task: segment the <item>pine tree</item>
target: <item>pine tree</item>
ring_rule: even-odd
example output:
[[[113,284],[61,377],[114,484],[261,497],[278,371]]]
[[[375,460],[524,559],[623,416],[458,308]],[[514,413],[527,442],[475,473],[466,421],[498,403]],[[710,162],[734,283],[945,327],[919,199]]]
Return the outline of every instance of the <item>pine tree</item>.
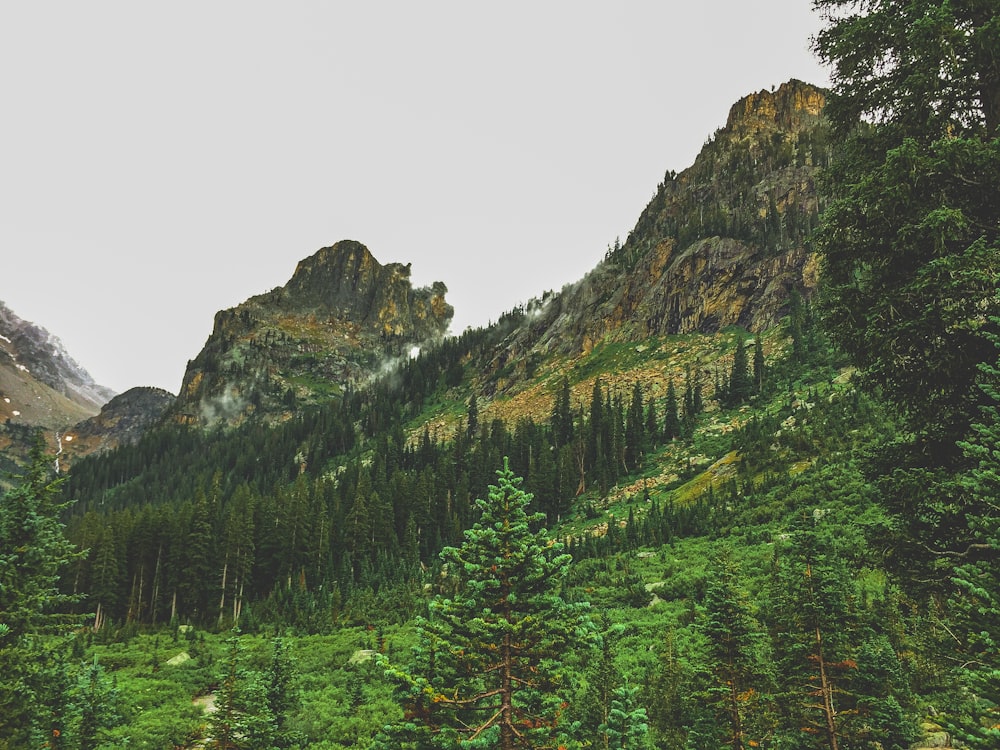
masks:
[[[1000,362],[982,366],[984,378],[980,386],[990,402],[981,409],[981,420],[973,425],[970,436],[960,444],[973,465],[959,480],[971,497],[966,516],[972,541],[966,549],[956,554],[961,562],[954,571],[953,580],[959,590],[952,603],[965,641],[966,662],[959,676],[978,699],[976,714],[972,720],[952,729],[962,741],[973,747],[992,748],[1000,746],[1000,572],[996,563],[1000,553],[1000,411]]]
[[[58,698],[64,690],[65,666],[53,648],[60,639],[44,640],[40,637],[67,635],[81,618],[64,614],[64,609],[81,598],[62,593],[59,583],[61,572],[81,556],[64,535],[58,514],[65,507],[57,502],[59,481],[54,479],[52,466],[40,438],[32,448],[29,463],[17,486],[0,498],[0,675],[0,747],[33,747],[34,738],[65,732],[65,707]]]
[[[833,750],[839,750],[842,734],[842,714],[847,707],[840,704],[851,666],[849,645],[856,626],[851,604],[851,576],[833,533],[826,523],[807,517],[790,533],[788,541],[778,549],[772,581],[771,624],[774,629],[774,650],[778,658],[778,672],[784,687],[783,691],[786,731],[798,735],[807,730],[817,741],[817,745]]]
[[[470,397],[467,410],[467,434],[469,438],[474,438],[478,431],[479,427],[479,415],[477,395],[474,392]]]
[[[742,335],[738,335],[736,343],[732,367],[730,375],[727,402],[730,407],[746,403],[754,391],[753,383],[749,369],[749,365],[745,341]]]
[[[76,730],[80,750],[95,750],[100,747],[102,735],[122,722],[121,700],[117,686],[107,677],[95,658],[94,662],[79,676],[73,700],[80,713],[79,721]]]
[[[613,643],[623,630],[621,626],[612,627],[605,617],[601,623],[601,639],[598,652],[589,660],[584,676],[586,687],[578,703],[575,715],[579,717],[582,735],[597,737],[596,745],[604,748],[608,748],[608,736],[600,727],[607,723],[616,689],[621,685],[614,658]]]
[[[759,333],[755,338],[753,359],[752,364],[752,371],[753,389],[754,393],[758,395],[763,392],[765,373],[766,369],[762,343],[762,337]]]
[[[645,741],[649,728],[648,719],[645,708],[639,705],[637,699],[638,688],[631,687],[626,684],[616,688],[607,719],[598,729],[607,739],[606,747],[610,750],[642,750],[645,746]]]
[[[482,518],[466,533],[462,546],[443,549],[441,558],[462,583],[455,597],[438,596],[432,603],[430,620],[421,623],[421,640],[432,647],[434,659],[425,656],[422,676],[394,668],[389,671],[406,689],[411,714],[424,728],[423,738],[461,738],[464,747],[498,747],[503,750],[534,745],[559,733],[560,660],[587,622],[580,608],[566,604],[556,593],[570,561],[561,544],[548,540],[544,530],[531,531],[543,516],[527,512],[532,497],[519,488],[521,480],[513,474],[506,459],[495,484],[490,486],[487,500],[476,500]]]
[[[669,441],[681,436],[682,428],[679,414],[678,401],[675,386],[673,380],[669,381],[667,390],[663,433],[664,439]]]
[[[645,422],[645,417],[642,393],[640,384],[636,382],[633,387],[632,396],[626,416],[624,434],[624,461],[627,471],[633,471],[638,468],[640,459],[646,449]]]
[[[568,379],[564,376],[561,382],[560,387],[555,399],[551,421],[552,430],[556,445],[560,448],[569,444],[573,438],[573,417],[571,407],[571,394]]]
[[[740,585],[738,569],[729,557],[723,556],[712,561],[705,597],[705,618],[698,626],[708,643],[709,671],[714,677],[703,702],[714,709],[728,727],[727,744],[734,750],[746,750],[749,741],[759,741],[749,729],[748,713],[759,701],[763,670],[761,659],[762,629],[751,616],[749,600]]]
[[[903,0],[863,3],[852,0],[812,0],[828,22],[813,44],[820,58],[831,66],[833,85],[825,110],[838,137],[847,138],[827,176],[833,202],[827,207],[817,239],[822,256],[824,321],[835,343],[852,356],[867,378],[906,416],[906,422],[927,445],[926,460],[947,465],[958,457],[955,445],[976,417],[980,396],[975,387],[980,362],[990,361],[990,342],[981,334],[1000,307],[995,291],[1000,283],[1000,148],[1000,6],[990,1]]]

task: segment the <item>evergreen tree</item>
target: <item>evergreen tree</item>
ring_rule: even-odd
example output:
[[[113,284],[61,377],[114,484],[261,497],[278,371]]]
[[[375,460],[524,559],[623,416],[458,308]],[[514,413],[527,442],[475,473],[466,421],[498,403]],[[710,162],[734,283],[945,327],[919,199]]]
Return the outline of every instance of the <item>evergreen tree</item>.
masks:
[[[65,507],[57,502],[59,480],[54,479],[52,464],[39,438],[32,449],[29,463],[17,486],[0,497],[0,675],[0,747],[15,748],[35,747],[35,738],[61,735],[65,730],[67,706],[59,700],[64,690],[65,666],[55,650],[60,639],[50,637],[68,634],[81,618],[64,614],[65,609],[81,598],[63,593],[60,586],[61,573],[80,555],[64,535],[58,514]]]
[[[852,663],[849,645],[856,625],[852,608],[851,580],[844,556],[827,524],[810,517],[802,520],[789,536],[788,541],[778,549],[772,581],[771,624],[774,629],[774,651],[778,658],[778,671],[784,687],[782,692],[786,731],[804,741],[807,735],[815,738],[816,746],[838,750],[842,736],[842,714],[851,708],[841,704]]]
[[[597,745],[607,749],[609,740],[608,736],[601,726],[607,724],[616,689],[621,685],[614,659],[613,642],[622,632],[621,626],[612,627],[605,618],[601,624],[601,639],[598,652],[588,663],[584,676],[586,686],[576,708],[574,715],[579,717],[582,735],[597,737]]]
[[[996,563],[1000,555],[1000,412],[1000,362],[982,366],[984,378],[981,387],[990,402],[982,408],[981,420],[974,425],[968,439],[960,444],[974,465],[959,480],[970,496],[967,518],[973,540],[965,550],[956,554],[960,561],[954,572],[953,579],[959,591],[954,600],[954,609],[958,615],[958,625],[965,639],[965,663],[960,676],[977,698],[972,721],[953,728],[962,741],[974,747],[991,748],[1000,746],[1000,572]]]
[[[294,666],[288,654],[287,647],[281,638],[275,638],[272,642],[271,662],[264,676],[264,681],[266,688],[266,707],[274,728],[271,744],[273,748],[290,748],[295,746],[295,740],[287,725],[289,715],[298,706],[299,700],[293,684]]]
[[[753,359],[752,364],[752,370],[753,390],[755,394],[761,394],[763,390],[766,366],[764,356],[762,342],[762,335],[758,334],[755,338]]]
[[[714,677],[705,697],[705,705],[714,708],[718,716],[723,717],[728,730],[725,743],[734,750],[746,750],[750,741],[760,743],[761,734],[754,735],[748,713],[755,708],[759,711],[762,677],[761,648],[763,632],[750,613],[750,603],[740,584],[738,569],[728,556],[713,559],[709,573],[709,581],[705,595],[705,617],[698,627],[708,642],[709,671]],[[762,723],[758,720],[755,728],[759,730]]]
[[[96,660],[80,675],[73,700],[80,713],[79,722],[76,731],[80,750],[97,750],[101,745],[102,736],[110,729],[122,722],[121,700],[117,687],[106,675]]]
[[[823,258],[824,320],[835,342],[851,355],[867,377],[906,415],[907,423],[926,444],[926,461],[947,464],[956,458],[955,441],[964,435],[981,399],[975,387],[978,364],[990,360],[990,342],[982,335],[1000,306],[996,293],[1000,280],[1000,150],[1000,5],[986,0],[887,0],[875,4],[853,0],[812,0],[828,21],[814,42],[820,58],[832,66],[833,85],[826,110],[837,135],[848,139],[829,173],[833,201],[826,210],[818,239]]]
[[[638,689],[625,684],[616,689],[606,721],[598,729],[606,738],[605,747],[611,750],[642,750],[645,746],[645,741],[648,734],[649,727],[646,709],[638,704],[637,697]]]
[[[668,384],[665,408],[664,426],[663,431],[664,439],[669,441],[681,436],[682,428],[679,413],[678,402],[675,385],[672,378]]]
[[[256,670],[247,669],[243,664],[242,651],[238,629],[227,639],[228,651],[216,698],[216,710],[209,721],[210,747],[214,750],[255,750],[259,748],[293,747],[288,736],[282,740],[272,705],[274,682]],[[277,705],[283,707],[279,698]]]
[[[640,384],[636,382],[633,387],[632,396],[626,416],[624,434],[624,461],[627,471],[633,471],[638,468],[641,455],[646,451],[645,421],[645,414],[642,393]]]
[[[727,403],[731,406],[743,404],[748,401],[754,390],[750,372],[744,336],[738,335],[736,343],[732,367],[730,374]]]
[[[557,448],[570,444],[573,438],[573,418],[571,406],[571,393],[568,378],[563,376],[555,401],[551,420],[552,432]]]
[[[467,431],[468,436],[472,438],[477,434],[479,427],[479,414],[477,397],[474,392],[470,397],[468,404],[467,415],[467,420],[468,424]]]
[[[440,557],[461,580],[461,588],[454,597],[439,596],[433,601],[431,619],[422,623],[423,643],[434,644],[434,666],[419,676],[395,669],[389,672],[407,688],[413,715],[431,732],[423,735],[443,741],[461,738],[464,747],[498,747],[502,750],[532,746],[559,733],[560,660],[586,623],[581,609],[565,603],[556,593],[570,561],[561,544],[550,541],[543,530],[531,531],[543,516],[527,512],[532,497],[519,488],[521,480],[513,474],[506,458],[495,485],[490,485],[488,499],[475,501],[482,515],[458,548],[445,548]],[[441,662],[451,660],[450,669],[442,668]]]

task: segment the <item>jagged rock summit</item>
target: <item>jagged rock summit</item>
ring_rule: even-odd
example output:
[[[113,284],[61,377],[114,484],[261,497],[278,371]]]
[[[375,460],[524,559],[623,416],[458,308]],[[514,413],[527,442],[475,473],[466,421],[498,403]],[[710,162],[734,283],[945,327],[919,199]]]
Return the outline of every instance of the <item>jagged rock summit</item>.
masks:
[[[718,331],[734,324],[755,331],[774,325],[784,314],[792,289],[809,298],[818,283],[818,261],[809,246],[809,233],[817,223],[824,199],[815,186],[818,170],[829,161],[829,129],[823,114],[824,90],[794,79],[773,90],[763,90],[745,97],[731,107],[726,124],[706,143],[693,165],[679,174],[669,171],[624,244],[609,249],[604,261],[580,281],[528,304],[524,324],[506,340],[495,361],[497,369],[510,361],[528,362],[529,352],[540,356],[553,351],[572,356],[588,352],[602,341],[641,341],[652,335]]]
[[[410,264],[380,264],[363,244],[349,239],[325,248],[299,263],[291,279],[281,290],[279,305],[286,309],[309,313],[321,311],[343,321],[349,321],[389,339],[397,337],[418,341],[442,335],[450,322],[454,311],[443,299],[447,289],[443,283],[437,282],[430,287],[414,289],[410,284]]]
[[[199,355],[188,364],[180,394],[169,414],[178,422],[204,425],[237,423],[249,418],[284,419],[299,405],[319,401],[341,392],[344,387],[367,380],[391,359],[406,355],[412,347],[443,336],[453,316],[453,308],[445,301],[446,287],[441,281],[424,288],[412,288],[409,264],[380,264],[363,244],[345,239],[301,261],[287,284],[216,314],[213,331]]]

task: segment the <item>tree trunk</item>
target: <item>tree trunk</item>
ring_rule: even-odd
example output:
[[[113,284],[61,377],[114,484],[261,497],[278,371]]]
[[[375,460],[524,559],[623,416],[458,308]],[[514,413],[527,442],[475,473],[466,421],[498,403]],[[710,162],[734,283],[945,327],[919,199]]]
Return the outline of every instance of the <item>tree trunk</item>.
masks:
[[[227,576],[228,568],[228,558],[224,563],[222,574],[221,587],[221,595],[219,607],[218,623],[220,627],[223,624],[224,618],[226,595]]]
[[[501,649],[501,697],[500,740],[500,750],[514,750],[515,744],[515,735],[513,723],[511,663],[512,656],[511,639],[510,633],[505,633]]]
[[[826,666],[823,654],[822,643],[822,633],[817,625],[815,632],[817,655],[826,732],[830,750],[838,750],[838,746],[835,720],[836,714],[833,702],[833,689],[826,673]]]
[[[731,723],[731,729],[733,734],[732,743],[733,750],[744,750],[742,725],[739,707],[738,693],[735,679],[729,679],[730,691],[731,713],[730,719]]]

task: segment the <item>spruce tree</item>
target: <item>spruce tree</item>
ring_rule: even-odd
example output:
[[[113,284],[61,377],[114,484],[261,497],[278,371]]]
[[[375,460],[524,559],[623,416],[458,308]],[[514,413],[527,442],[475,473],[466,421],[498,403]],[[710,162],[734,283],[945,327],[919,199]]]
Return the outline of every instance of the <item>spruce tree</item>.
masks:
[[[606,739],[605,747],[609,750],[643,750],[649,727],[646,709],[638,704],[637,695],[639,689],[626,684],[616,688],[607,719],[599,728]]]
[[[986,0],[888,0],[872,3],[850,0],[812,0],[828,22],[813,44],[821,59],[832,67],[832,87],[826,109],[836,135],[846,140],[828,174],[832,203],[826,208],[817,241],[822,255],[824,322],[836,343],[850,354],[871,382],[905,414],[908,425],[926,445],[926,461],[946,465],[958,457],[955,444],[976,417],[978,364],[990,360],[990,344],[982,332],[994,327],[989,318],[1000,309],[996,291],[1000,281],[1000,144],[1000,4]]]
[[[411,721],[387,730],[387,737],[408,737],[409,747],[452,746],[461,740],[462,747],[476,748],[497,747],[501,750],[540,746],[560,733],[561,659],[589,624],[582,607],[565,603],[557,592],[571,561],[559,543],[549,540],[545,531],[532,529],[544,516],[528,512],[532,497],[520,489],[521,479],[514,475],[506,458],[486,499],[475,501],[482,518],[466,533],[462,546],[445,548],[440,557],[461,585],[453,597],[439,596],[432,602],[430,618],[420,623],[421,641],[425,646],[422,675],[390,667],[388,673],[402,684]],[[386,739],[397,746],[406,746],[402,740]]]
[[[952,731],[971,747],[990,748],[1000,746],[1000,572],[996,561],[1000,558],[1000,415],[1000,362],[982,366],[984,379],[980,386],[990,402],[982,408],[980,421],[973,425],[970,436],[960,444],[973,465],[959,480],[970,496],[967,513],[971,542],[963,551],[955,553],[960,563],[954,571],[953,580],[959,590],[952,603],[964,641],[965,662],[959,676],[977,700],[971,720],[956,723]]]
[[[81,621],[80,617],[65,614],[66,608],[81,598],[63,593],[60,584],[61,573],[81,555],[64,535],[58,514],[65,507],[58,502],[58,481],[53,474],[53,465],[39,437],[32,450],[29,463],[18,484],[0,498],[0,675],[0,747],[17,748],[34,747],[37,737],[56,737],[65,732],[67,706],[60,703],[59,697],[68,687],[65,683],[65,666],[54,648]]]
[[[772,576],[771,625],[774,629],[774,651],[777,656],[785,731],[803,747],[819,747],[838,750],[842,740],[842,715],[851,708],[841,703],[852,663],[850,646],[856,623],[852,605],[851,586],[852,579],[842,550],[829,524],[805,516],[776,550],[776,560]]]
[[[762,337],[759,333],[755,338],[752,366],[753,389],[755,394],[760,395],[763,391],[765,372],[766,367],[762,343]]]
[[[712,561],[705,597],[705,615],[698,628],[707,640],[708,670],[713,677],[704,697],[704,705],[712,708],[728,729],[724,742],[734,750],[744,750],[753,742],[759,743],[762,735],[753,733],[751,726],[759,730],[761,721],[753,722],[748,714],[754,710],[760,712],[759,701],[764,670],[761,659],[761,648],[764,638],[763,630],[751,615],[749,598],[741,586],[737,567],[729,556],[720,556]]]
[[[669,441],[681,436],[682,428],[679,412],[676,390],[673,380],[670,380],[667,391],[665,409],[664,426],[663,431],[664,439]]]
[[[745,341],[742,335],[738,335],[736,343],[732,367],[729,380],[727,405],[734,406],[746,403],[754,391],[753,383],[749,369],[749,364]]]

